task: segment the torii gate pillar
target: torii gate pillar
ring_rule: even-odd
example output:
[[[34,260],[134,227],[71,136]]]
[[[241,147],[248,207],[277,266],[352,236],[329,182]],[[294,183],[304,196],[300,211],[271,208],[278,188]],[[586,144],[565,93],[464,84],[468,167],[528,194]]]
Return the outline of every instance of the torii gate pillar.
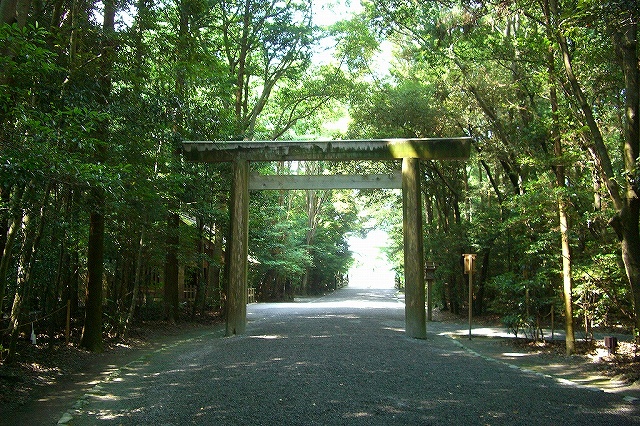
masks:
[[[395,139],[356,141],[273,141],[183,142],[183,153],[187,160],[205,162],[222,162],[229,161],[233,163],[233,179],[230,204],[231,228],[229,245],[226,311],[227,317],[226,336],[246,333],[248,252],[249,184],[249,161],[307,161],[402,160],[402,170],[405,294],[405,310],[406,334],[411,338],[426,339],[426,327],[423,230],[420,183],[420,159],[443,160],[463,160],[469,158],[471,137],[460,138]]]
[[[249,164],[247,160],[239,158],[233,162],[233,175],[230,206],[230,230],[228,275],[225,307],[226,311],[226,336],[245,334],[246,329],[247,299],[248,253],[249,192],[248,186],[249,178]]]
[[[405,331],[409,337],[421,339],[426,338],[425,283],[424,278],[424,250],[422,210],[420,183],[420,160],[415,158],[403,158],[402,163],[403,224],[405,293]]]

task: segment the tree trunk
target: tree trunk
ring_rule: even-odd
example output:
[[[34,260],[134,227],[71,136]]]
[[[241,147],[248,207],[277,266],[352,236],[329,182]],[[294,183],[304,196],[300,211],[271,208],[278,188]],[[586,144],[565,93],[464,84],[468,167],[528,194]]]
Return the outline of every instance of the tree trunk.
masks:
[[[307,228],[305,237],[306,249],[307,253],[311,256],[311,246],[313,243],[317,229],[317,223],[319,211],[319,205],[322,201],[322,198],[318,196],[316,191],[312,190],[307,190],[306,192]],[[302,280],[302,294],[309,294],[311,286],[310,283],[311,279],[312,267],[307,265]]]
[[[125,322],[121,331],[121,335],[124,339],[132,322],[140,289],[144,243],[145,231],[144,226],[140,232],[140,236],[136,258],[134,281],[130,304]]]
[[[221,278],[222,267],[221,266],[223,254],[222,246],[223,242],[223,236],[222,227],[216,224],[215,234],[213,238],[213,243],[212,256],[213,262],[210,264],[208,276],[208,287],[217,291],[218,297],[218,305],[221,309],[222,305]]]
[[[0,24],[12,24],[17,23],[21,29],[26,23],[30,6],[30,0],[2,0],[0,3]]]
[[[626,179],[624,203],[618,215],[612,220],[612,224],[620,239],[622,255],[626,273],[633,296],[633,303],[635,318],[635,330],[636,342],[640,344],[640,193],[640,83],[638,63],[637,16],[628,16],[626,21],[615,35],[614,40],[620,59],[625,78],[625,124],[624,163]]]
[[[10,218],[9,227],[7,231],[5,244],[0,263],[0,315],[3,311],[3,302],[5,294],[6,282],[6,277],[8,272],[13,251],[14,244],[19,231],[22,227],[22,223],[24,215],[22,207],[28,198],[31,197],[32,183],[28,184],[30,189],[25,196],[25,186],[18,187],[14,192]]]
[[[484,314],[484,299],[486,288],[486,284],[487,278],[489,274],[489,267],[492,249],[493,245],[493,240],[488,246],[483,249],[482,261],[479,276],[477,280],[477,288],[476,297],[474,303],[474,315],[480,315]]]
[[[9,350],[6,362],[11,363],[15,360],[16,347],[21,320],[22,308],[23,302],[27,288],[28,276],[28,266],[30,259],[31,252],[28,247],[30,242],[29,229],[30,216],[26,214],[21,222],[21,226],[24,234],[24,238],[18,264],[16,284],[15,292],[10,317],[10,322],[9,329],[10,339]]]
[[[175,323],[178,318],[179,308],[179,269],[178,258],[179,230],[180,218],[177,213],[169,212],[167,219],[167,246],[165,259],[164,282],[164,297],[165,317],[168,322]]]
[[[103,274],[104,268],[104,244],[106,197],[104,189],[100,188],[92,188],[93,207],[90,216],[90,224],[87,259],[87,292],[85,322],[80,345],[90,351],[97,352],[103,351],[102,330]],[[106,110],[111,94],[111,74],[115,57],[114,53],[113,38],[115,31],[115,17],[116,9],[114,0],[104,0],[103,39],[101,49],[101,57],[98,96],[98,103]],[[109,123],[106,119],[99,123],[97,131],[97,139],[104,142],[98,146],[96,157],[96,163],[103,163],[107,158],[106,148],[109,130]]]
[[[205,298],[207,280],[204,271],[204,257],[205,253],[204,232],[204,222],[201,218],[197,218],[198,235],[196,245],[197,260],[196,261],[196,291],[192,308],[192,312],[191,315],[194,320],[199,311],[203,311],[199,309],[204,306],[204,296]]]
[[[3,209],[0,213],[0,253],[4,253],[7,241],[8,234],[9,230],[9,225],[10,215],[8,209]],[[11,189],[12,185],[9,184],[5,185],[0,185],[0,203],[5,206],[9,206],[11,202]],[[0,306],[0,312],[2,311]]]
[[[306,250],[311,258],[312,253],[311,248],[314,242],[323,205],[328,196],[328,191],[306,190],[306,197],[307,228],[305,238]],[[302,281],[302,293],[309,294],[314,287],[312,278],[313,272],[313,266],[306,266]],[[322,173],[322,163],[318,162],[308,162],[304,164],[304,173],[310,175],[317,175]]]
[[[32,217],[31,214],[25,214],[22,224],[22,228],[24,237],[19,259],[16,283],[16,289],[10,319],[10,325],[9,330],[11,337],[7,361],[11,362],[14,360],[23,304],[29,290],[31,273],[34,264],[36,251],[40,241],[44,227],[44,213],[48,200],[50,188],[47,188],[44,195],[35,223],[31,222]]]
[[[574,322],[572,305],[573,307],[572,288],[573,288],[571,252],[569,238],[569,225],[567,211],[567,204],[564,198],[564,194],[562,191],[558,197],[558,205],[561,240],[562,266],[563,288],[563,294],[565,318],[565,347],[567,356],[575,353],[575,339],[573,323]],[[558,180],[562,178],[564,182],[564,171],[558,173]],[[564,189],[564,184],[560,185],[558,181],[558,189]]]
[[[237,68],[235,71],[236,75],[235,102],[236,136],[243,139],[248,139],[253,136],[249,134],[245,134],[247,130],[246,113],[248,99],[245,95],[245,86],[248,86],[248,81],[246,81],[246,67],[249,53],[251,48],[249,36],[251,19],[251,0],[245,0],[244,9],[242,16],[242,32],[239,49],[239,56],[237,60]]]
[[[103,278],[104,240],[105,224],[103,212],[97,207],[90,215],[90,225],[88,243],[87,266],[87,293],[85,305],[85,321],[81,339],[80,346],[92,352],[99,352],[103,351],[102,328]],[[103,194],[97,198],[103,198]]]
[[[77,315],[79,308],[79,301],[80,265],[80,256],[79,251],[77,246],[74,247],[70,257],[71,257],[71,263],[70,280],[67,287],[68,291],[68,298],[71,302],[71,315],[75,317]]]
[[[552,168],[556,176],[556,186],[558,190],[558,206],[561,242],[563,290],[563,295],[565,318],[565,347],[567,356],[575,353],[575,339],[573,323],[573,305],[572,290],[573,286],[571,253],[569,237],[569,224],[567,212],[567,203],[565,199],[565,168],[562,157],[563,153],[561,141],[555,71],[555,56],[552,42],[553,38],[552,16],[549,1],[547,0],[544,5],[548,38],[551,43],[547,53],[547,59],[549,90],[549,96],[552,114],[551,136],[554,146],[554,152],[557,162]]]

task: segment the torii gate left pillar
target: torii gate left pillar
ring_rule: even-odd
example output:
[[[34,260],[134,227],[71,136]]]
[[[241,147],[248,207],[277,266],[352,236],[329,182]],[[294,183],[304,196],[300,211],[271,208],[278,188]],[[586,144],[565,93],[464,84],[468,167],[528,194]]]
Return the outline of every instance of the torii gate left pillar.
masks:
[[[185,158],[192,161],[211,162],[229,161],[233,163],[233,179],[230,204],[231,226],[229,245],[228,284],[226,306],[226,336],[246,333],[246,319],[248,256],[249,161],[309,161],[402,160],[403,215],[405,275],[405,330],[408,337],[426,339],[426,325],[423,238],[420,180],[420,159],[451,160],[468,159],[470,152],[471,138],[432,138],[428,139],[394,139],[372,140],[330,141],[255,141],[209,142],[183,142],[183,150]]]
[[[249,162],[244,159],[236,159],[233,163],[233,175],[230,206],[230,213],[231,223],[229,247],[229,260],[226,308],[226,336],[245,334],[246,329],[247,299],[248,251],[249,192],[248,186],[249,178]]]

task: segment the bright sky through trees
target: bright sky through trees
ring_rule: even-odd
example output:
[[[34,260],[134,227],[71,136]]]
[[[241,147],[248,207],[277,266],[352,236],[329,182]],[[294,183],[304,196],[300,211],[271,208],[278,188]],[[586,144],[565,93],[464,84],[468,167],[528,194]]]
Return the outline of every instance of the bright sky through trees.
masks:
[[[351,237],[349,241],[350,250],[354,253],[355,262],[349,272],[349,283],[350,287],[367,288],[394,288],[394,273],[384,253],[380,250],[388,245],[388,234],[380,230],[375,230],[368,233],[365,238]],[[319,26],[326,27],[331,25],[338,21],[348,19],[362,9],[359,0],[320,0],[315,3],[314,23]],[[336,40],[326,39],[321,42],[313,60],[319,65],[333,62],[333,48]],[[344,131],[350,120],[346,116],[341,122],[330,125]]]
[[[322,26],[330,25],[340,20],[349,18],[351,14],[357,13],[361,10],[361,6],[359,0],[318,0],[315,4],[315,10],[314,19],[316,24]]]
[[[365,238],[352,237],[348,239],[350,249],[353,253],[355,261],[349,272],[349,286],[353,288],[393,288],[395,274],[386,256],[381,250],[388,245],[388,235],[385,231],[379,230],[374,230],[369,232]]]
[[[362,11],[362,7],[359,0],[318,0],[314,5],[314,24],[325,28],[341,20],[348,20],[354,15]],[[389,74],[390,64],[392,53],[392,44],[385,40],[380,43],[380,50],[373,62],[371,72],[377,78],[383,78]],[[331,63],[337,64],[337,60],[333,56],[336,41],[332,36],[321,40],[314,54],[314,63],[317,65],[323,65]]]
[[[358,12],[361,8],[359,0],[350,1],[340,0],[318,0],[314,5],[314,14],[313,16],[314,24],[325,29],[340,20],[349,19],[351,15]],[[314,63],[317,65],[323,65],[331,63],[335,61],[333,54],[336,40],[332,38],[326,38],[321,40],[314,54]]]

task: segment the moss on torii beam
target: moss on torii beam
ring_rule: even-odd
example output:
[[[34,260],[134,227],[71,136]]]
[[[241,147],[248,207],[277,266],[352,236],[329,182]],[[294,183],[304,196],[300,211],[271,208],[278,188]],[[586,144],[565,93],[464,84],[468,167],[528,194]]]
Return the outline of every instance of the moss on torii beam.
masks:
[[[408,158],[431,160],[464,160],[469,158],[472,137],[460,137],[458,138],[427,138],[354,140],[286,141],[183,141],[183,153],[186,160],[200,162],[228,162],[240,159],[251,161],[347,161],[360,160],[388,160]]]

